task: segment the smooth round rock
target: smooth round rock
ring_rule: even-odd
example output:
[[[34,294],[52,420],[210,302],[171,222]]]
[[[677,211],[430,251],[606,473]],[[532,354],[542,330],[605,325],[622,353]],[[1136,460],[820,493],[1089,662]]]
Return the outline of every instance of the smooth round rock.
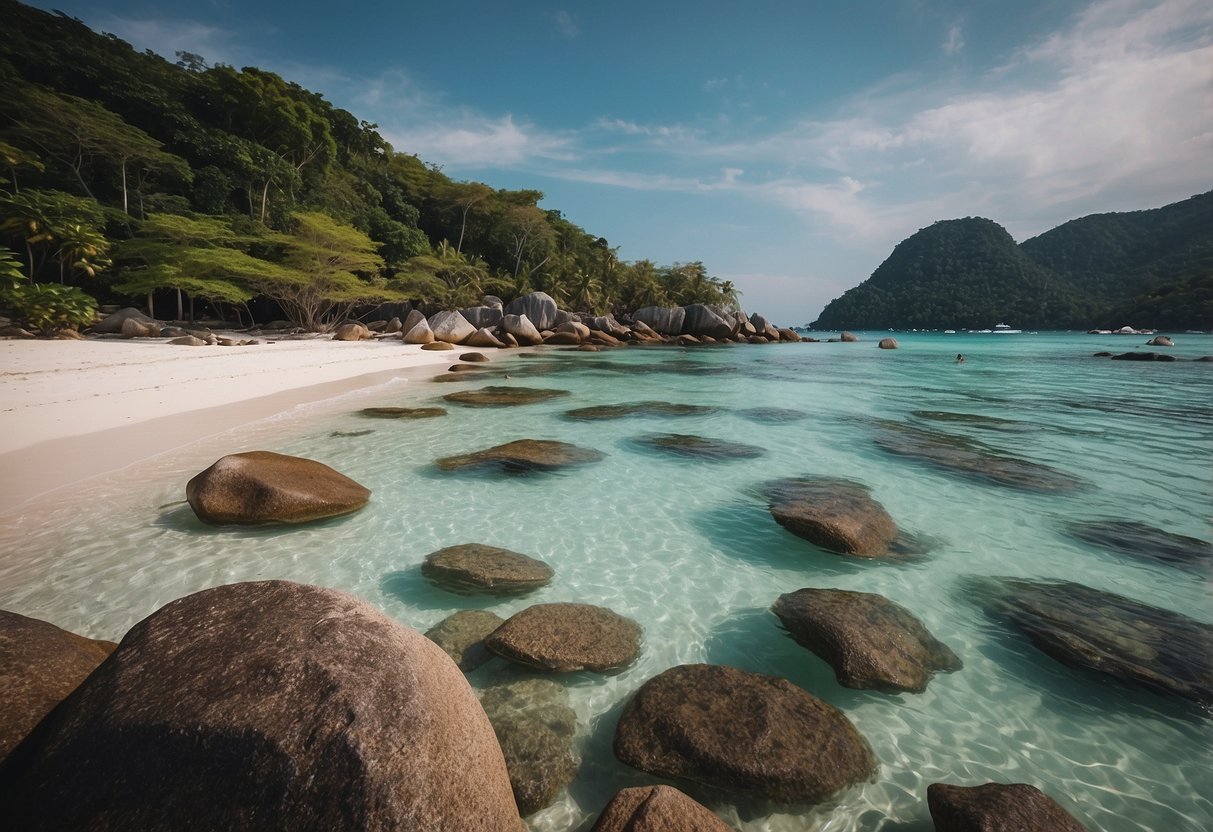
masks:
[[[899,348],[898,342],[895,338],[889,337],[884,337],[878,343],[878,348],[885,350],[895,350]]]
[[[599,461],[606,457],[602,452],[554,440],[523,439],[479,451],[438,459],[435,464],[440,470],[447,471],[482,468],[496,468],[506,473],[517,474],[548,472]]]
[[[478,592],[492,594],[514,594],[527,592],[547,584],[555,572],[545,563],[525,555],[501,548],[472,543],[447,547],[427,555],[421,567],[422,574],[435,583],[445,588],[461,592]]]
[[[367,417],[389,419],[417,419],[441,417],[447,415],[446,409],[438,407],[421,407],[415,408],[403,407],[382,406],[361,409],[360,414]]]
[[[936,832],[1065,832],[1086,832],[1086,828],[1056,802],[1037,788],[1027,784],[1004,784],[992,783],[971,787],[935,783],[930,785],[927,792],[928,805]]]
[[[186,487],[187,500],[200,520],[213,524],[299,523],[347,514],[362,508],[369,500],[370,490],[320,462],[266,451],[252,451],[223,457],[207,469],[189,480]]]
[[[4,758],[49,712],[72,692],[118,646],[112,642],[87,638],[65,630],[47,622],[0,609],[0,704],[0,761]]]
[[[891,545],[898,535],[897,525],[885,509],[871,497],[866,486],[845,480],[829,478],[816,479],[790,478],[771,483],[768,487],[770,513],[777,522],[794,534],[822,548],[835,553],[865,557],[881,557],[889,554]]]
[[[591,832],[731,832],[731,828],[708,809],[677,789],[664,785],[633,787],[619,791],[603,810]]]
[[[465,673],[475,670],[493,657],[484,645],[484,639],[503,623],[504,619],[492,612],[483,610],[461,610],[447,617],[425,633],[425,637],[437,644]]]
[[[641,446],[679,457],[709,461],[723,461],[755,458],[766,454],[765,449],[744,443],[686,434],[657,434],[635,438],[635,442]]]
[[[817,803],[874,774],[878,765],[866,741],[842,712],[784,679],[724,666],[698,664],[676,666],[647,681],[629,702],[617,726],[613,751],[623,763],[656,776],[688,780],[740,795],[755,796],[782,803]]]
[[[805,588],[780,596],[772,609],[795,640],[831,665],[840,683],[848,688],[869,689],[892,693],[924,691],[935,671],[951,672],[960,669],[961,662],[951,649],[936,639],[916,617],[903,607],[880,595],[836,589]]]
[[[518,832],[519,820],[502,754],[489,721],[463,675],[436,645],[360,600],[340,592],[281,581],[219,586],[170,603],[130,630],[113,655],[52,713],[0,768],[0,801],[8,828],[26,830],[90,830],[94,832],[141,830],[474,830]]]
[[[549,389],[503,386],[489,386],[474,390],[461,391],[445,395],[444,399],[450,402],[473,407],[501,407],[527,405],[569,395],[569,391]]]
[[[490,651],[518,664],[537,669],[556,672],[571,672],[585,670],[604,672],[620,669],[633,663],[639,654],[642,630],[637,623],[606,608],[579,603],[551,603],[532,606],[516,614],[485,640]]]

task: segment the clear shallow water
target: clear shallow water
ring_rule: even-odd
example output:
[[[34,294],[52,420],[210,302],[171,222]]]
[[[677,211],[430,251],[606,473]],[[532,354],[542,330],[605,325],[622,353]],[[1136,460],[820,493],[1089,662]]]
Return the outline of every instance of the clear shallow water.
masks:
[[[91,636],[114,638],[170,599],[231,581],[283,578],[339,588],[364,597],[403,623],[423,631],[460,608],[488,608],[505,617],[535,602],[576,601],[605,605],[642,623],[646,642],[640,662],[616,676],[565,676],[579,719],[583,770],[558,804],[528,819],[534,830],[583,828],[618,788],[653,781],[615,761],[609,747],[621,706],[641,683],[673,664],[706,661],[782,675],[843,709],[868,739],[882,764],[876,781],[850,789],[829,805],[794,811],[712,801],[727,821],[744,830],[931,830],[924,794],[928,783],[1030,782],[1043,788],[1095,830],[1201,830],[1213,828],[1213,720],[1166,699],[1064,668],[981,614],[958,587],[966,574],[1068,579],[1213,622],[1213,588],[1205,576],[1096,550],[1061,533],[1066,520],[1114,516],[1209,540],[1213,483],[1213,364],[1109,362],[1091,353],[1135,349],[1145,338],[1054,334],[1013,336],[899,334],[900,351],[877,351],[875,332],[857,344],[816,344],[686,350],[624,350],[594,355],[552,352],[539,359],[492,356],[513,378],[440,384],[398,382],[316,405],[104,478],[8,517],[0,537],[0,605]],[[808,585],[878,592],[909,608],[966,662],[962,672],[935,677],[925,694],[892,696],[841,688],[827,665],[786,637],[768,608],[779,595]],[[322,460],[374,490],[371,505],[351,517],[297,529],[216,530],[199,523],[181,501],[186,480],[222,454],[257,447]],[[903,564],[852,561],[822,552],[784,531],[771,518],[757,487],[771,478],[806,474],[844,477],[867,484],[903,528],[933,541],[929,556]],[[1080,477],[1089,485],[1074,494],[1036,494],[980,483],[878,449],[873,442],[875,418],[961,435]],[[465,598],[433,588],[418,573],[422,558],[438,548],[464,542],[495,544],[541,558],[557,570],[551,586],[520,599]],[[513,477],[439,474],[432,460],[524,437],[560,439],[606,452],[606,460],[564,475]],[[502,409],[449,408],[446,418],[412,421],[367,420],[354,412],[371,405],[414,405],[486,383],[559,388],[572,395],[542,404]],[[636,447],[634,437],[655,432],[693,433],[762,446],[762,458],[708,463],[668,457]],[[561,417],[571,408],[652,399],[719,406],[719,413],[685,418],[577,422]],[[804,420],[765,424],[740,412],[752,408],[790,408],[808,414]],[[1178,336],[1177,357],[1213,354],[1213,336]],[[943,411],[1012,420],[994,425],[932,420],[914,412]],[[511,675],[499,660],[472,675],[477,686]]]

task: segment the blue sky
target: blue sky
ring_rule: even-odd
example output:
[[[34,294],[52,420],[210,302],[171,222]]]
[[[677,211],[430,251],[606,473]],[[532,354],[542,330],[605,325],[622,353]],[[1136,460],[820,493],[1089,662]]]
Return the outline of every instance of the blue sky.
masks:
[[[1155,207],[1213,188],[1213,4],[1205,0],[1098,0],[1092,3],[895,0],[850,2],[540,2],[344,3],[147,0],[56,0],[51,6],[171,59],[177,49],[198,53],[210,61],[271,69],[377,125],[395,148],[439,165],[451,177],[544,191],[544,204],[619,247],[623,260],[703,261],[711,273],[739,285],[745,307],[791,325],[811,321],[829,300],[865,279],[900,240],[938,219],[983,215],[1003,224],[1018,241],[1088,213]]]

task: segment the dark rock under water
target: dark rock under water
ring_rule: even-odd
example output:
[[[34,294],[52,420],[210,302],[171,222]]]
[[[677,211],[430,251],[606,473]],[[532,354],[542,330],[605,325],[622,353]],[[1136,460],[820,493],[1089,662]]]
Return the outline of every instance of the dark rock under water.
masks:
[[[1141,522],[1106,518],[1098,520],[1069,522],[1065,527],[1067,534],[1079,540],[1116,553],[1139,559],[1150,560],[1197,572],[1213,572],[1213,544],[1199,539],[1175,534]]]

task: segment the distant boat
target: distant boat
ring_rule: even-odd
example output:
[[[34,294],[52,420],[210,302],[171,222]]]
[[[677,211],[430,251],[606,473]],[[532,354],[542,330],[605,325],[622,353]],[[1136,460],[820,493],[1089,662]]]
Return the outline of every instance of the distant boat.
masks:
[[[952,329],[947,329],[943,331],[946,334],[956,334],[956,330]]]
[[[982,332],[990,332],[994,334],[1022,334],[1022,330],[1018,329],[1013,329],[1008,325],[1004,323],[999,323],[991,330],[982,330]]]

